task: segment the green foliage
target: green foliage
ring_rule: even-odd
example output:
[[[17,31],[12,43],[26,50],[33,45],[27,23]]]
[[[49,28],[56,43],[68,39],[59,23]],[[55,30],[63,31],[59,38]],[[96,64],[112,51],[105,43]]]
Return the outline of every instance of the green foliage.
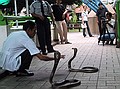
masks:
[[[79,32],[79,29],[69,29],[69,32]]]
[[[5,25],[6,24],[4,20],[3,19],[2,11],[0,9],[0,26],[3,25]]]
[[[70,22],[72,23],[76,23],[77,21],[77,17],[75,13],[76,12],[72,12],[72,17]]]

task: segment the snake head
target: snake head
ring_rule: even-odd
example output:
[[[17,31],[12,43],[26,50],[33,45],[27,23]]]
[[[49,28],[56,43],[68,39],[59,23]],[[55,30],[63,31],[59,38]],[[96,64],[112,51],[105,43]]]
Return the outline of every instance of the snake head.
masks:
[[[61,53],[59,51],[55,51],[57,52],[54,52],[54,58],[58,60],[61,58]]]
[[[76,54],[78,50],[77,48],[71,48],[73,49]]]

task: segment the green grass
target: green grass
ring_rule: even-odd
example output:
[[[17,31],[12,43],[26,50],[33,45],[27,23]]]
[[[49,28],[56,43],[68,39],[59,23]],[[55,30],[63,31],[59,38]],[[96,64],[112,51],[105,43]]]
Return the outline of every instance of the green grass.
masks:
[[[79,32],[79,29],[69,29],[69,32]],[[81,33],[81,30],[80,31]]]

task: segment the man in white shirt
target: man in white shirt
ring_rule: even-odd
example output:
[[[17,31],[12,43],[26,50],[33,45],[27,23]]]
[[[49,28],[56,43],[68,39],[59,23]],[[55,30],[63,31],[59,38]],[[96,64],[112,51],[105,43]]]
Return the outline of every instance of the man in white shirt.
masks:
[[[27,68],[28,70],[31,63],[33,56],[37,56],[40,60],[48,61],[50,60],[54,60],[54,58],[49,57],[45,55],[42,55],[40,51],[36,46],[32,39],[30,38],[33,38],[36,32],[36,27],[35,23],[31,21],[27,21],[23,26],[23,31],[19,31],[11,33],[5,41],[3,45],[2,49],[0,53],[0,68],[1,66],[3,70],[4,69],[8,71],[14,72],[15,71],[16,76],[33,76],[34,74],[35,73],[31,73],[26,70]]]
[[[105,34],[105,39],[110,39],[111,40],[110,45],[113,45],[113,42],[116,36],[115,35],[115,29],[114,28],[115,24],[115,20],[113,19],[112,18],[112,13],[108,12],[107,12],[106,16],[107,20],[106,22],[106,26],[108,30],[108,33]],[[106,44],[109,44],[109,41],[107,41]],[[103,38],[103,35],[102,36]]]
[[[87,26],[86,27],[86,28],[83,28],[83,36],[86,37],[86,33],[85,32],[87,31],[85,31],[87,28],[88,33],[90,37],[93,37],[90,31],[89,25],[88,22],[88,15],[87,6],[85,6],[87,5],[83,6],[84,11],[82,13],[82,24]]]

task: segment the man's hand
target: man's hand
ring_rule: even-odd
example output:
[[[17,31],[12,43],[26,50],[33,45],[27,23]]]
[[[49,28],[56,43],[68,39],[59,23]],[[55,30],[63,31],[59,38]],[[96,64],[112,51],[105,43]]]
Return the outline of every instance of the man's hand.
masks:
[[[56,60],[52,57],[48,57],[47,55],[43,55],[41,56],[45,56],[39,60],[48,61]]]
[[[56,27],[56,23],[54,21],[53,23],[53,27]]]
[[[46,61],[50,61],[55,60],[54,55],[47,55],[37,54],[36,56],[41,60]],[[65,55],[61,55],[60,58],[61,60],[61,58],[64,59],[65,57]]]
[[[64,60],[65,56],[66,55],[61,55],[60,59],[61,58],[63,58]]]
[[[39,17],[43,22],[44,20],[44,16],[39,16]]]
[[[62,18],[65,19],[65,14],[64,15],[63,13]]]

